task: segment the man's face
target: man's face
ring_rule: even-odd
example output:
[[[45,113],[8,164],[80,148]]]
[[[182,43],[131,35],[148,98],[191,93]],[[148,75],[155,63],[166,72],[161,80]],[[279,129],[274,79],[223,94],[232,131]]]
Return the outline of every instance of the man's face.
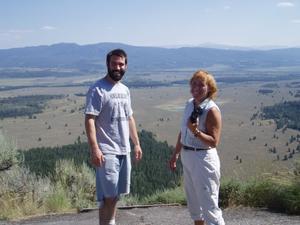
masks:
[[[121,80],[126,71],[127,67],[126,63],[125,62],[125,58],[120,56],[112,55],[109,62],[108,69],[108,74],[112,80],[116,81],[116,82]]]

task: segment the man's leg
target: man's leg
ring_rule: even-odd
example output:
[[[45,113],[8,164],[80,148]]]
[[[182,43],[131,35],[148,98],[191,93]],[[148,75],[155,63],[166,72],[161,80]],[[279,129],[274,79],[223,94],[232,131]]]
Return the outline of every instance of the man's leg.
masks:
[[[96,176],[97,176],[96,182],[97,194],[97,200],[99,203],[99,225],[114,225],[115,223],[114,221],[116,213],[116,207],[119,195],[118,193],[119,171],[120,170],[119,166],[119,159],[114,155],[105,155],[105,162],[104,166],[97,168],[97,172]]]
[[[198,225],[204,225],[204,220],[198,220],[193,222],[195,223],[193,224]]]
[[[117,202],[117,198],[105,198],[104,200],[104,204],[102,208],[100,209],[99,210],[99,224],[102,225],[115,225],[115,220],[116,212],[117,206],[116,208]]]
[[[106,155],[105,168],[98,169],[100,175],[101,172],[103,176],[99,176],[99,183],[98,181],[99,190],[97,193],[98,197],[97,198],[100,203],[102,197],[102,202],[102,206],[99,211],[99,225],[115,225],[116,207],[117,203],[120,194],[125,194],[129,193],[130,187],[130,175],[131,169],[130,154],[128,154],[127,157],[122,155],[120,156]],[[114,197],[104,197],[106,196],[116,196]],[[100,196],[102,190],[103,192],[102,196]]]

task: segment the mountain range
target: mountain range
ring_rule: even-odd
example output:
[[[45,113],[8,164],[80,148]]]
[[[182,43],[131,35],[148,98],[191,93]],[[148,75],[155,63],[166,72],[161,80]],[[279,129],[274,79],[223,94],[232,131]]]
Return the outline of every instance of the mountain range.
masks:
[[[129,69],[137,71],[168,70],[188,68],[203,68],[215,65],[225,65],[234,69],[272,67],[279,67],[300,66],[300,48],[289,48],[265,50],[212,48],[204,47],[187,47],[173,48],[133,46],[120,43],[103,43],[84,45],[80,45],[72,43],[59,43],[54,45],[6,49],[0,49],[0,68],[4,69],[17,68],[74,69],[84,72],[90,71],[97,71],[100,69],[105,69],[105,58],[108,51],[115,48],[123,48],[128,54]]]

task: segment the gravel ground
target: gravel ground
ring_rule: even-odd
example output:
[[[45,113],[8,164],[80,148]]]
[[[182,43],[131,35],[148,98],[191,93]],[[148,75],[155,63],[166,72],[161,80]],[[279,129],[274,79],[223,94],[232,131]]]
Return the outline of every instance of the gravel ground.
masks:
[[[143,208],[123,209],[119,209],[117,217],[117,225],[193,225],[193,222],[190,218],[186,207],[180,206],[169,206],[167,207],[155,207]],[[227,225],[254,225],[252,224],[261,225],[300,225],[300,216],[294,216],[278,213],[273,213],[263,209],[243,208],[231,208],[223,211],[225,221]],[[98,217],[98,213],[96,209],[85,213],[73,214],[55,215],[39,217],[24,220],[8,222],[0,222],[0,225],[22,225],[20,224],[29,225],[97,225]]]

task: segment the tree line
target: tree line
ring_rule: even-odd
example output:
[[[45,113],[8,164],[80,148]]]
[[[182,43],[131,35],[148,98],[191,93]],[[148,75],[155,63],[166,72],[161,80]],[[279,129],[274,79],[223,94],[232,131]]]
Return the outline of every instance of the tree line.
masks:
[[[141,197],[155,193],[156,191],[174,187],[180,184],[181,181],[182,169],[181,165],[178,166],[178,170],[174,172],[171,172],[168,167],[168,162],[174,148],[165,142],[156,141],[154,133],[143,130],[139,133],[140,142],[143,152],[143,160],[137,164],[133,163],[131,187],[132,193]],[[79,167],[84,161],[91,169],[93,167],[90,162],[90,157],[88,144],[77,141],[76,143],[59,147],[47,147],[33,148],[26,151],[22,151],[24,158],[24,163],[31,171],[39,176],[45,177],[47,176],[53,179],[55,178],[55,164],[60,160],[72,160]]]
[[[8,117],[27,116],[32,117],[33,114],[43,113],[42,112],[46,106],[46,102],[53,99],[59,99],[63,97],[63,95],[30,95],[26,96],[22,96],[3,98],[0,99],[0,118],[2,119]]]
[[[300,131],[300,123],[299,119],[300,111],[300,101],[284,101],[286,102],[279,103],[272,106],[267,106],[262,108],[262,115],[263,119],[272,119],[276,122],[277,128],[278,129],[285,127],[292,129],[294,129]]]

